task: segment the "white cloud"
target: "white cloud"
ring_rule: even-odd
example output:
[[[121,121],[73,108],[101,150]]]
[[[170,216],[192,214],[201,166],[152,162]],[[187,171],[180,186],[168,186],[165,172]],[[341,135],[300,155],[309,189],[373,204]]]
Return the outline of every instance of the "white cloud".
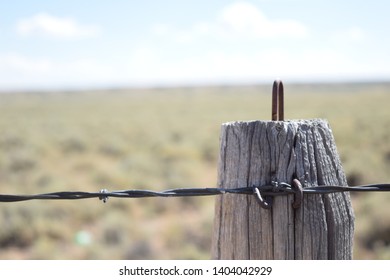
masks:
[[[159,23],[152,27],[152,33],[159,36],[173,38],[176,42],[185,43],[191,43],[197,38],[203,38],[205,36],[227,39],[239,40],[246,39],[273,38],[303,38],[308,36],[309,30],[304,24],[296,20],[290,19],[270,19],[256,6],[250,3],[244,2],[238,2],[226,6],[216,14],[215,18],[210,21],[197,22],[192,24],[189,28],[185,29],[176,28],[170,25]]]
[[[307,27],[298,21],[290,19],[270,19],[265,16],[259,8],[252,4],[245,2],[238,2],[227,6],[218,14],[217,21],[218,26],[225,34],[232,35],[238,35],[258,38],[263,37],[298,37],[298,38],[307,36],[308,32]]]
[[[9,88],[12,89],[48,88],[52,87],[54,88],[97,85],[106,83],[107,84],[115,80],[117,73],[113,70],[111,65],[105,65],[97,60],[89,59],[75,59],[67,61],[62,61],[59,59],[52,59],[44,57],[32,57],[14,53],[5,53],[0,55],[0,90]]]
[[[74,38],[91,37],[96,36],[99,32],[99,28],[94,25],[85,25],[81,24],[72,18],[65,18],[57,17],[44,13],[40,13],[28,18],[22,19],[18,22],[16,28],[18,33],[22,35],[31,35],[48,36],[58,38],[69,39]]]
[[[367,37],[366,31],[357,26],[353,26],[348,28],[342,29],[338,31],[333,34],[333,39],[338,41],[341,42],[348,42],[346,43],[355,42],[360,42],[364,41]]]
[[[165,59],[159,55],[158,50],[149,49],[147,53],[152,53],[154,58],[145,62],[140,69],[136,64],[127,69],[129,84],[151,84],[172,85],[206,83],[244,83],[269,82],[279,77],[287,81],[309,81],[354,79],[375,77],[379,72],[390,74],[384,65],[381,70],[376,66],[371,68],[351,56],[331,48],[311,49],[296,51],[283,48],[269,48],[252,53],[238,52],[232,53],[226,50],[202,52],[195,55],[176,60]]]

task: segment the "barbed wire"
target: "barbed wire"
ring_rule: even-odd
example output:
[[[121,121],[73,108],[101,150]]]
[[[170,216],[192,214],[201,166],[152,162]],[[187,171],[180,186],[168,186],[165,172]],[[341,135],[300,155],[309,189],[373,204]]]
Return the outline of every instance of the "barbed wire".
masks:
[[[260,203],[263,208],[270,208],[272,205],[270,200],[264,201],[262,197],[270,197],[283,195],[294,194],[295,196],[294,209],[300,206],[303,194],[326,194],[344,192],[381,192],[390,191],[390,184],[375,184],[355,186],[330,186],[326,185],[314,186],[308,186],[303,188],[298,180],[294,179],[292,184],[273,182],[269,185],[227,189],[228,188],[179,188],[162,191],[140,190],[132,190],[110,191],[103,189],[99,192],[65,191],[40,194],[26,195],[16,195],[0,194],[0,202],[17,202],[31,200],[72,200],[94,198],[98,198],[104,202],[107,202],[108,198],[112,197],[121,198],[135,198],[158,197],[178,197],[201,196],[211,196],[229,194],[256,195]]]

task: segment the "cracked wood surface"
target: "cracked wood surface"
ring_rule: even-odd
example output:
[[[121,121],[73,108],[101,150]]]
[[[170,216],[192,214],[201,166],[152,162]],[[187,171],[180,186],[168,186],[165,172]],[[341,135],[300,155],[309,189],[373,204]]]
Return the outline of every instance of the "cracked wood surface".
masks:
[[[335,193],[327,195],[305,194],[301,207],[296,210],[292,209],[293,195],[278,196],[273,198],[273,207],[269,210],[261,208],[253,196],[228,194],[220,196],[216,199],[212,252],[212,259],[351,259],[354,224],[354,218],[349,193]],[[293,178],[298,178],[304,187],[323,185],[347,185],[346,178],[337,151],[331,130],[326,120],[316,119],[278,122],[270,121],[231,122],[222,125],[220,140],[220,154],[218,176],[218,187],[231,188],[266,185],[274,181],[291,183]]]

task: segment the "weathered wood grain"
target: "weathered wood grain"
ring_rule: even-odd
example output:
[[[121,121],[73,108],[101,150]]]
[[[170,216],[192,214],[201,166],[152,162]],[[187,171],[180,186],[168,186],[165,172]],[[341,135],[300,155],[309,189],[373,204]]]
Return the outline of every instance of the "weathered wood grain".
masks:
[[[254,196],[226,194],[217,198],[215,212],[212,252],[212,258],[217,259],[351,259],[354,224],[354,218],[349,193],[338,193],[327,195],[312,194],[305,195],[301,208],[294,210],[291,205],[294,195],[274,197],[272,209],[268,210],[260,207]],[[288,121],[281,122],[267,121],[231,122],[222,125],[220,141],[220,154],[218,176],[218,186],[228,188],[260,186],[276,181],[290,183],[294,177],[298,177],[304,186],[333,185],[343,185],[347,184],[331,130],[327,122],[323,120]]]

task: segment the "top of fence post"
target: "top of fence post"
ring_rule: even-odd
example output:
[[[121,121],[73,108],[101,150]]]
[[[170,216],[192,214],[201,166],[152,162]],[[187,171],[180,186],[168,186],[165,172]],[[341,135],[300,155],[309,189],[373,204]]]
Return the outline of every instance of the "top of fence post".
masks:
[[[354,219],[349,193],[334,193],[330,194],[316,194],[304,195],[301,206],[295,209],[292,205],[294,199],[293,195],[275,196],[269,209],[262,208],[253,196],[230,195],[228,194],[218,197],[216,202],[212,252],[212,258],[217,259],[351,259]],[[237,121],[223,124],[221,128],[219,165],[218,172],[218,186],[222,188],[253,187],[269,184],[292,183],[293,179],[299,179],[304,188],[322,185],[347,185],[346,178],[337,151],[333,135],[327,121],[319,119],[307,120],[284,120],[283,105],[283,84],[275,81],[272,101],[278,100],[278,113],[275,118],[275,102],[272,107],[272,121]]]

